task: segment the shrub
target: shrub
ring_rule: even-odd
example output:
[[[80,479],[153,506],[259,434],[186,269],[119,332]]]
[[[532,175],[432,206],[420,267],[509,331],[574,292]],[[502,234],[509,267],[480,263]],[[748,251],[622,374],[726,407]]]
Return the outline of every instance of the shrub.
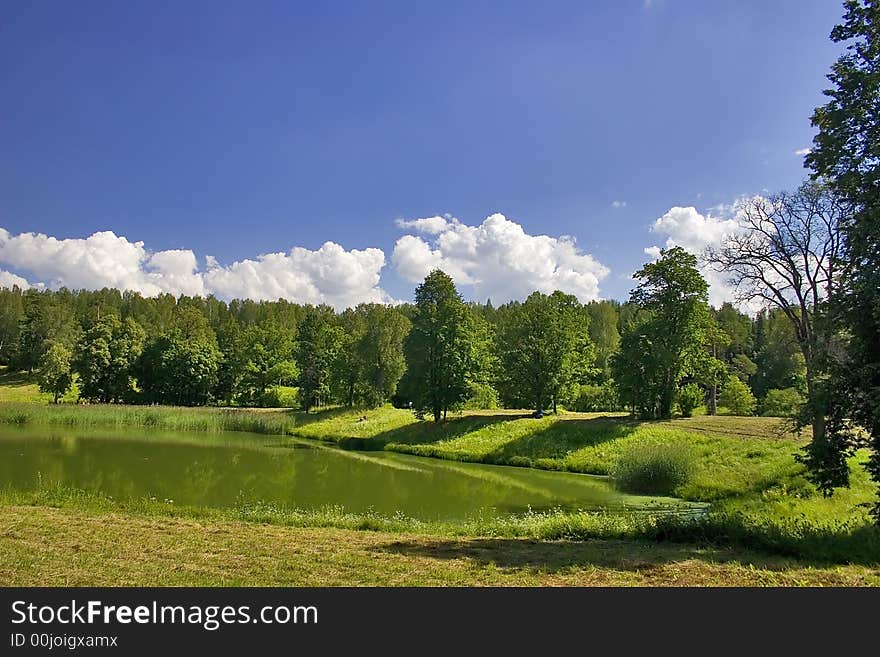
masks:
[[[613,381],[609,381],[600,386],[594,385],[581,385],[576,387],[574,398],[570,405],[570,410],[581,412],[612,411],[621,410],[616,388]]]
[[[796,388],[785,388],[783,389],[772,389],[768,391],[762,405],[762,410],[761,414],[764,416],[783,417],[793,417],[797,415],[805,402],[803,395]]]
[[[747,385],[738,378],[732,375],[723,386],[719,396],[719,403],[727,408],[731,414],[744,416],[753,414],[757,404],[756,399]]]
[[[262,396],[260,400],[260,406],[268,408],[298,408],[298,387],[279,386],[270,386]]]
[[[694,409],[702,403],[704,394],[702,388],[694,383],[690,383],[678,389],[677,397],[677,401],[680,412],[683,417],[691,417]]]
[[[629,449],[621,455],[611,471],[616,487],[624,492],[660,495],[671,495],[677,487],[687,484],[692,478],[695,468],[695,460],[691,452],[684,446],[666,445],[643,445]]]
[[[493,409],[498,408],[499,404],[498,395],[496,391],[491,385],[482,383],[472,383],[469,384],[470,396],[462,407],[465,409]]]

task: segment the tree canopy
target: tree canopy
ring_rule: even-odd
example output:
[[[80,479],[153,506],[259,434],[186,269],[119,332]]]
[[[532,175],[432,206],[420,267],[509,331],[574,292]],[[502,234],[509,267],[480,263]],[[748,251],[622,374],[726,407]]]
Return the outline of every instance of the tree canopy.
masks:
[[[650,417],[668,418],[672,416],[673,404],[680,383],[685,376],[696,374],[707,357],[705,347],[709,328],[708,285],[698,270],[696,257],[679,246],[661,251],[659,260],[647,264],[633,276],[642,282],[631,292],[631,300],[641,311],[633,325],[622,338],[620,355],[615,359],[615,377],[625,399],[629,400],[638,414]]]

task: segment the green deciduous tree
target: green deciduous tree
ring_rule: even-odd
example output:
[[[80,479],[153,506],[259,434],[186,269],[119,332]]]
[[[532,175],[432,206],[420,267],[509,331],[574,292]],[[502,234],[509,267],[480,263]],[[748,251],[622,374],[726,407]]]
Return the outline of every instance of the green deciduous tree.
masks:
[[[242,350],[241,374],[236,386],[236,397],[239,402],[246,405],[263,405],[268,387],[275,385],[291,385],[295,383],[299,373],[294,359],[295,345],[292,332],[270,320],[261,324],[252,325],[246,328],[239,346]]]
[[[683,417],[691,417],[694,410],[703,402],[703,391],[701,387],[694,383],[689,383],[680,387],[677,392],[677,396],[676,400],[680,411]]]
[[[620,342],[618,302],[606,300],[588,302],[585,307],[590,318],[589,327],[589,335],[595,347],[595,366],[601,379],[604,381],[611,377],[611,358],[619,350]]]
[[[90,324],[79,343],[74,362],[76,371],[80,378],[80,394],[83,398],[104,403],[126,401],[130,399],[134,386],[134,367],[143,350],[145,335],[143,330],[136,321],[130,318],[121,321],[115,312],[105,311]]]
[[[784,389],[772,389],[768,391],[761,405],[761,415],[766,416],[794,418],[799,415],[806,400],[799,390],[792,388],[786,388]]]
[[[312,408],[326,403],[330,397],[331,387],[332,367],[341,343],[341,329],[335,324],[333,309],[328,306],[321,306],[310,308],[299,327],[298,341],[296,351],[296,360],[299,370],[299,398],[302,408],[307,412]]]
[[[13,367],[31,372],[37,367],[44,352],[54,342],[59,342],[70,348],[76,343],[79,335],[79,325],[72,310],[66,303],[69,293],[65,290],[53,292],[30,289],[24,292],[21,299],[23,308],[18,329],[18,344],[11,362]]]
[[[53,403],[57,404],[60,397],[64,395],[70,388],[73,380],[71,367],[72,353],[67,347],[59,343],[52,343],[43,355],[41,360],[38,380],[40,391],[53,394]]]
[[[403,397],[411,401],[415,410],[420,413],[430,413],[436,422],[446,418],[447,412],[461,406],[470,396],[470,383],[479,378],[481,341],[478,335],[477,322],[463,302],[451,278],[441,270],[433,270],[416,289],[411,331],[406,339],[404,348],[408,370],[402,383]]]
[[[18,351],[20,326],[24,313],[22,298],[22,290],[16,286],[10,289],[6,288],[0,289],[0,364],[14,365]]]
[[[497,337],[501,374],[498,387],[507,406],[526,406],[540,411],[552,404],[555,412],[560,393],[573,383],[582,383],[593,359],[593,353],[588,331],[589,316],[575,297],[557,291],[550,295],[534,292],[522,303],[511,304],[504,313]]]
[[[338,318],[341,335],[341,343],[333,367],[333,379],[336,398],[347,406],[375,407],[383,404],[393,396],[406,367],[403,351],[403,342],[409,332],[411,324],[408,318],[395,308],[378,304],[361,304],[355,308],[344,311]]]
[[[748,315],[739,311],[729,302],[724,302],[721,307],[714,315],[719,328],[727,337],[724,350],[718,357],[722,357],[727,362],[731,362],[737,354],[752,354],[753,347],[752,322]]]
[[[753,415],[757,402],[749,387],[736,376],[730,376],[723,386],[719,395],[719,401],[721,405],[727,408],[729,412],[735,415]]]
[[[153,340],[144,350],[135,367],[137,377],[145,402],[189,406],[203,405],[210,402],[217,387],[219,367],[222,356],[214,333],[203,314],[194,307],[178,307],[172,320],[172,327],[169,332]]]
[[[631,301],[638,305],[641,312],[633,326],[622,338],[620,355],[615,359],[614,378],[620,387],[622,399],[634,403],[633,413],[669,419],[677,390],[682,378],[698,372],[702,363],[707,357],[706,348],[710,319],[707,298],[708,285],[697,269],[697,258],[680,247],[662,250],[660,259],[646,265],[633,276],[642,282],[631,292]]]

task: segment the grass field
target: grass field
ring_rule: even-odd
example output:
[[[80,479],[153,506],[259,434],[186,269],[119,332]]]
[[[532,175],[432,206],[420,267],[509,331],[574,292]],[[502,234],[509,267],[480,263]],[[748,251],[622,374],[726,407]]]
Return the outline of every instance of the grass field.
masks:
[[[293,528],[254,523],[98,514],[38,507],[3,506],[0,512],[0,583],[15,586],[133,586],[138,585],[181,586],[241,585],[246,586],[795,586],[855,586],[880,584],[880,568],[859,565],[815,566],[780,557],[687,544],[661,544],[630,540],[548,541],[529,539],[457,537],[327,528]]]
[[[566,413],[537,420],[518,410],[467,411],[439,424],[418,421],[411,412],[387,407],[368,411],[329,409],[307,415],[284,410],[200,409],[153,407],[50,405],[20,379],[14,394],[0,384],[0,400],[18,399],[17,403],[0,403],[0,423],[114,427],[133,426],[206,432],[244,430],[326,441],[347,449],[388,450],[438,458],[600,474],[614,473],[616,464],[646,447],[685,449],[695,463],[692,476],[671,492],[688,500],[712,502],[711,513],[698,522],[562,513],[442,526],[405,519],[357,516],[334,509],[311,513],[260,506],[222,510],[169,508],[144,500],[121,503],[76,490],[47,490],[27,495],[0,490],[0,546],[13,557],[14,572],[0,571],[0,583],[96,582],[88,567],[103,559],[102,544],[89,541],[70,547],[75,528],[111,516],[117,543],[154,545],[137,564],[117,560],[99,576],[118,583],[196,583],[495,584],[878,584],[880,531],[869,524],[866,505],[875,498],[875,489],[860,465],[867,455],[859,452],[851,461],[853,485],[828,499],[819,495],[794,457],[809,435],[793,435],[779,418],[705,416],[661,422],[634,422],[622,415]],[[253,542],[278,550],[300,550],[299,566],[246,558]],[[192,550],[175,570],[164,567],[163,533]],[[218,562],[200,561],[200,545],[215,531],[225,544]],[[307,544],[321,545],[326,554],[310,566]],[[399,552],[373,551],[373,547],[393,543],[415,546]],[[313,575],[308,568],[329,569],[328,560],[348,564]],[[158,536],[146,537],[149,528],[163,527]],[[31,562],[26,554],[39,544]]]

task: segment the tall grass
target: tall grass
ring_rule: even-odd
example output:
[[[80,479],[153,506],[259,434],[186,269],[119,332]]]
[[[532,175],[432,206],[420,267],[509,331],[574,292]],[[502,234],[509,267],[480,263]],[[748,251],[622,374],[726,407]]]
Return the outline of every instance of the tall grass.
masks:
[[[108,405],[96,405],[92,406],[16,404],[9,403],[0,405],[0,424],[15,425],[35,425],[77,427],[134,427],[170,430],[211,432],[238,431],[278,435],[290,435],[295,425],[294,414],[282,411],[254,411],[234,409]]]
[[[638,445],[629,447],[620,455],[611,472],[616,487],[622,491],[638,494],[672,495],[679,487],[691,482],[696,470],[695,459],[691,451],[682,445],[656,444],[658,445]]]

